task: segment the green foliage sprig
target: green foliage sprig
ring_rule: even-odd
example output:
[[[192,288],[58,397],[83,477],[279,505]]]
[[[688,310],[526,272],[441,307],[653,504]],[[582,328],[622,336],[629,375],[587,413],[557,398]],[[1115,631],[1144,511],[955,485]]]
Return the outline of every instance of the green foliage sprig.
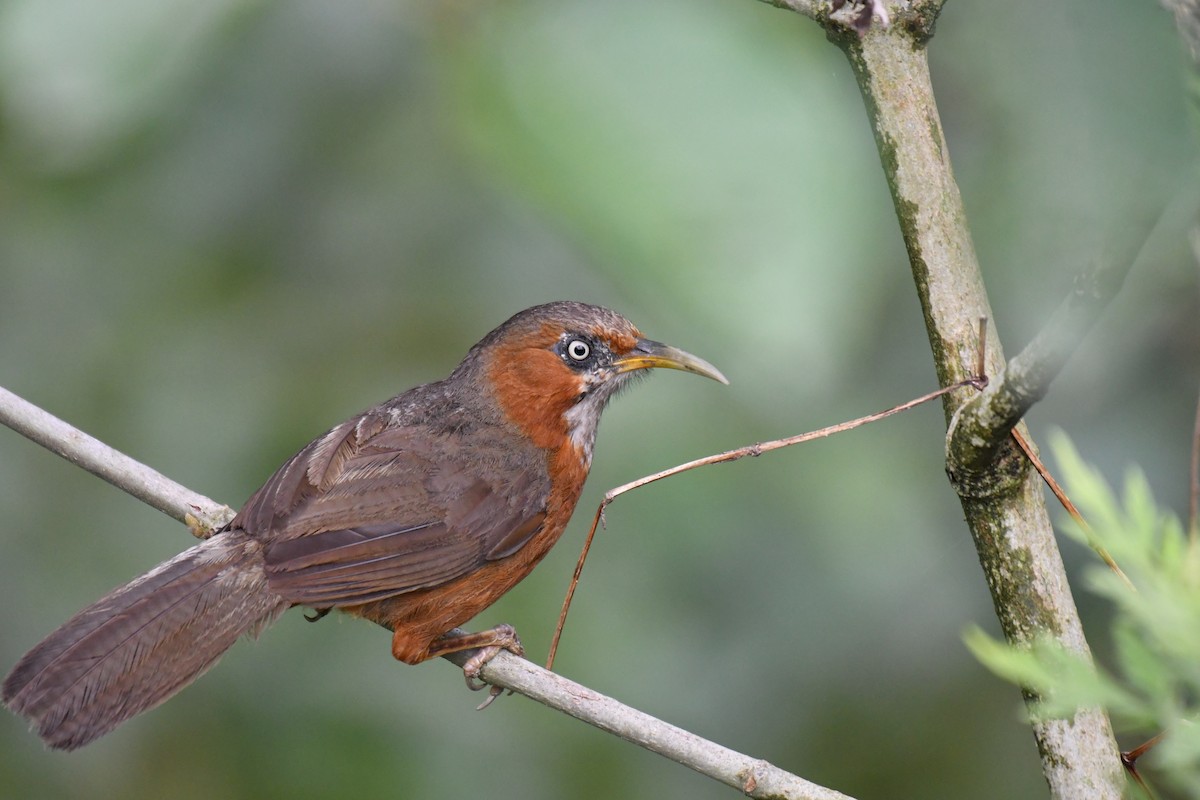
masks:
[[[1056,432],[1049,438],[1064,486],[1088,523],[1084,527],[1067,516],[1059,526],[1064,532],[1094,549],[1107,550],[1137,588],[1131,589],[1115,572],[1098,563],[1087,568],[1084,585],[1113,603],[1112,639],[1113,663],[1111,670],[1093,667],[1078,655],[1049,640],[1034,640],[1026,646],[1011,646],[974,627],[965,634],[966,644],[981,662],[999,676],[1022,686],[1038,699],[1032,706],[1034,717],[1070,719],[1079,708],[1104,707],[1119,729],[1137,729],[1149,735],[1163,731],[1166,735],[1151,757],[1166,782],[1188,796],[1200,798],[1200,653],[1200,548],[1188,535],[1179,517],[1158,507],[1144,473],[1135,466],[1128,471],[1120,496],[1095,468],[1085,463],[1064,433]]]

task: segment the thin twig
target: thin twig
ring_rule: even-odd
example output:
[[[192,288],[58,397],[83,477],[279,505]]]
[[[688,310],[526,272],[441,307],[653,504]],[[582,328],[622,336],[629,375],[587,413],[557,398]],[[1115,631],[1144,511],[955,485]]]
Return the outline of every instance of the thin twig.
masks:
[[[490,683],[527,696],[735,788],[752,797],[780,797],[795,800],[853,800],[847,796],[812,783],[762,761],[735,752],[620,703],[504,651],[484,667],[481,676]],[[0,387],[0,422],[187,525],[195,532],[198,519],[213,529],[232,518],[232,510],[171,480],[40,409]],[[461,666],[469,653],[450,654],[446,659]]]
[[[1137,747],[1129,751],[1124,751],[1120,754],[1121,762],[1127,771],[1149,797],[1154,798],[1154,793],[1138,771],[1137,764],[1138,759],[1151,749],[1159,744],[1166,734],[1164,730]]]
[[[1136,592],[1136,587],[1115,561],[1109,552],[1096,541],[1090,526],[1059,484],[1037,455],[1030,444],[1016,427],[1011,432],[1012,437],[1063,507],[1084,533],[1089,545],[1113,572],[1132,590]]]
[[[756,457],[764,453],[847,431],[908,410],[966,386],[980,389],[987,384],[987,376],[980,374],[880,412],[817,430],[781,439],[758,443],[694,460],[638,479],[609,490],[600,503],[586,538],[562,606],[545,667],[552,670],[567,615],[575,593],[583,567],[599,524],[603,522],[605,509],[620,495],[663,479],[700,467],[739,460],[749,456]]]
[[[592,544],[598,525],[602,522],[605,508],[611,501],[606,494],[605,499],[601,502],[596,511],[592,523],[586,536],[563,602],[549,650],[545,667],[548,670],[552,670],[566,619],[576,591],[584,565]]]
[[[781,439],[758,443],[694,460],[636,480],[615,488],[606,493],[602,506],[606,506],[621,494],[657,481],[698,467],[734,461],[750,456],[756,457],[764,453],[844,432],[908,410],[966,386],[981,386],[980,378],[972,377],[885,410],[821,429]]]

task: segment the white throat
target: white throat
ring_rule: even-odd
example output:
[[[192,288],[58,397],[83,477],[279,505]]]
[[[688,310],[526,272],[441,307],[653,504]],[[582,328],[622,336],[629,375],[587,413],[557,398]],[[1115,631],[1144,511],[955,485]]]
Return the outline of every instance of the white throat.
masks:
[[[585,393],[563,416],[568,428],[568,434],[575,448],[581,455],[585,466],[590,466],[593,454],[593,446],[600,417],[610,399],[638,373],[624,373],[595,378],[587,383]]]

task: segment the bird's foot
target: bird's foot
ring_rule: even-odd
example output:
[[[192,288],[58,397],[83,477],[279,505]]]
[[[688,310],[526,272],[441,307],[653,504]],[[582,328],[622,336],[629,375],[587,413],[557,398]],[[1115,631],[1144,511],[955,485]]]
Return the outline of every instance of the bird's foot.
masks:
[[[444,655],[449,653],[467,650],[476,650],[462,666],[467,686],[473,691],[480,690],[489,685],[479,680],[479,675],[484,666],[502,650],[507,650],[518,656],[524,656],[525,651],[515,629],[510,624],[502,624],[483,631],[463,635],[445,636],[429,646],[428,657]],[[486,708],[504,690],[495,686],[489,686],[489,696],[478,708]]]
[[[507,650],[518,656],[524,656],[525,652],[522,644],[513,626],[506,624],[502,624],[472,636],[481,638],[470,646],[479,648],[462,666],[468,687],[473,690],[480,690],[485,684],[477,681],[478,676],[483,667],[502,650]]]
[[[502,624],[490,630],[498,637],[496,643],[481,647],[463,666],[464,676],[469,689],[475,692],[486,687],[489,691],[488,697],[478,705],[476,710],[485,710],[504,691],[501,687],[487,684],[477,680],[480,670],[502,650],[507,650],[518,656],[524,656],[525,651],[512,625]]]
[[[484,710],[493,703],[495,699],[503,693],[503,688],[487,684],[477,680],[480,670],[503,649],[508,650],[518,656],[524,656],[525,651],[514,628],[506,623],[491,629],[491,633],[497,636],[496,642],[482,647],[463,665],[464,676],[469,689],[475,692],[486,687],[489,691],[488,697],[477,706],[477,710]]]

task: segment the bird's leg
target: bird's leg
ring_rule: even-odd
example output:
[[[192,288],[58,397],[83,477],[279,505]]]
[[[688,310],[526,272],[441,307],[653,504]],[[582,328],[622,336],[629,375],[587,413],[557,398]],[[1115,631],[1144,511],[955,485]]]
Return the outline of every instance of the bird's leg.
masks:
[[[484,685],[476,680],[482,668],[501,650],[507,650],[519,656],[524,656],[525,651],[513,626],[505,623],[489,629],[463,635],[444,635],[431,643],[428,648],[427,653],[430,658],[464,650],[478,649],[462,666],[468,688],[475,691],[482,689]],[[490,691],[490,696],[479,708],[485,708],[502,690],[493,686]]]

